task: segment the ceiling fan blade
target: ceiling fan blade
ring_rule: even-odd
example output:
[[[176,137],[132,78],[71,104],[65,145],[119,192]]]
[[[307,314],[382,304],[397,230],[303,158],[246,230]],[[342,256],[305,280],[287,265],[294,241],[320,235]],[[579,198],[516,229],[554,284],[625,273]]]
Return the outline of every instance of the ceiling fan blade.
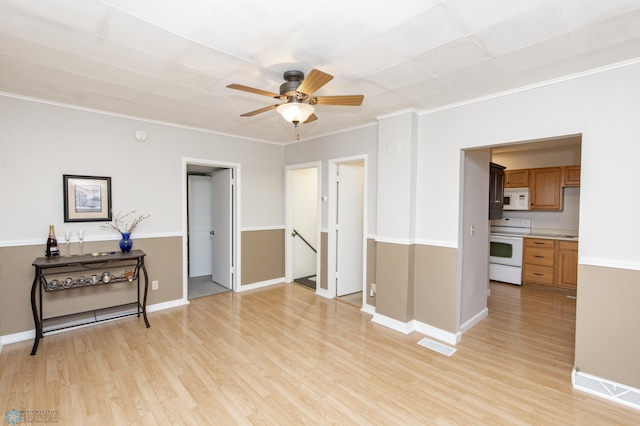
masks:
[[[323,96],[311,98],[309,104],[324,105],[347,106],[359,106],[363,103],[364,95],[346,95],[344,96]]]
[[[303,123],[304,124],[306,124],[314,121],[318,119],[318,118],[315,114],[311,114]]]
[[[297,89],[297,91],[310,95],[333,79],[333,76],[323,72],[316,69],[312,69],[308,75],[304,79],[300,85]]]
[[[246,86],[238,84],[231,84],[225,87],[227,87],[228,88],[247,92],[261,95],[269,97],[278,99],[282,99],[282,95]]]
[[[241,115],[243,117],[248,117],[252,116],[271,110],[276,108],[279,104],[274,104],[276,105],[271,105],[257,110],[246,113]]]

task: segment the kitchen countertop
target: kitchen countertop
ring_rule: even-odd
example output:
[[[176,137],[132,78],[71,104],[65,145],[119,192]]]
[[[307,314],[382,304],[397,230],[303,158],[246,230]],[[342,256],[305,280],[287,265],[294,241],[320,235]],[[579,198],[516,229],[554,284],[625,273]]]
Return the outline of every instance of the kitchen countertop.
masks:
[[[573,235],[561,233],[557,233],[537,232],[532,231],[530,234],[524,235],[525,238],[542,238],[558,240],[573,241],[578,241],[578,235]]]

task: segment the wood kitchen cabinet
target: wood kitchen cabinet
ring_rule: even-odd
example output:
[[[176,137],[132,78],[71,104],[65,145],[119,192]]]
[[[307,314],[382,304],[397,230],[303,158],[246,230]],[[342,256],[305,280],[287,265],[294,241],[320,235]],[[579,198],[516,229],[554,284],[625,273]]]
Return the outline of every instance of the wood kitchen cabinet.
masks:
[[[555,282],[554,276],[556,251],[556,241],[551,239],[524,238],[523,269],[523,281],[539,284],[553,286]]]
[[[578,241],[572,241],[558,240],[546,238],[524,238],[523,266],[523,282],[541,285],[552,286],[570,290],[577,290],[578,251]]]
[[[529,169],[517,169],[513,170],[505,170],[505,188],[524,188],[529,187]]]
[[[565,166],[563,176],[563,186],[568,187],[580,187],[580,181],[581,165],[575,165],[573,166]]]
[[[505,167],[494,163],[490,163],[490,177],[489,200],[489,220],[503,218],[504,187],[504,171]]]
[[[562,167],[549,167],[547,168],[540,168],[530,169],[529,173],[530,201],[530,210],[562,210]]]
[[[557,286],[560,287],[570,289],[577,289],[578,250],[578,243],[573,241],[558,241],[558,253],[557,262],[558,266],[557,271]]]

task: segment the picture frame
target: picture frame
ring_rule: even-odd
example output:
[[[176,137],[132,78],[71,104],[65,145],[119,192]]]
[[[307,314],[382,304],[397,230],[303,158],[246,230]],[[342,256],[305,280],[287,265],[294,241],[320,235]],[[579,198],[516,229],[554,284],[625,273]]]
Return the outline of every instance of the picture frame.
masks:
[[[63,193],[64,215],[64,222],[96,222],[98,221],[107,222],[112,220],[111,183],[111,177],[71,175],[63,175]]]

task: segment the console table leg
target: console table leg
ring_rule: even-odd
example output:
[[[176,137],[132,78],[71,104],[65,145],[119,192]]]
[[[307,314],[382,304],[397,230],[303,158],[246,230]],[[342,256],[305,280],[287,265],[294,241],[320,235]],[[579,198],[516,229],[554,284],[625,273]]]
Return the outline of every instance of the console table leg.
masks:
[[[42,332],[41,325],[39,318],[37,305],[36,298],[36,294],[40,280],[40,274],[37,272],[32,285],[31,294],[31,299],[32,311],[34,320],[35,334],[35,338],[33,347],[30,355],[35,355],[37,351],[39,340],[42,336]]]
[[[144,320],[147,328],[151,327],[150,326],[147,316],[146,308],[147,304],[148,282],[148,276],[146,268],[143,262],[142,264],[141,262],[140,267],[144,274],[145,283],[143,300],[142,311]]]

